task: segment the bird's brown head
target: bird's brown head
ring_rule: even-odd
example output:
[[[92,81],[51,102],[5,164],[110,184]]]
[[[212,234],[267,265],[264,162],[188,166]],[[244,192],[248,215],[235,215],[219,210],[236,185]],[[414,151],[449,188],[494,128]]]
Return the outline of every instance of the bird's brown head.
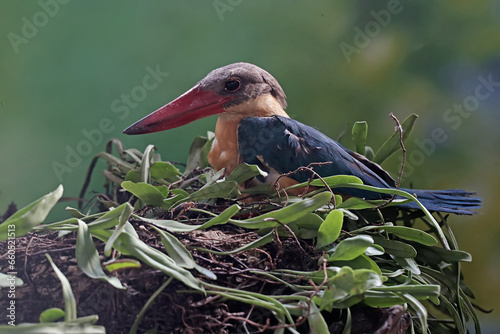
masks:
[[[286,97],[283,90],[275,78],[266,71],[253,64],[241,62],[228,65],[214,70],[192,88],[171,102],[155,111],[124,130],[124,134],[140,134],[156,132],[175,128],[189,123],[201,118],[230,111],[233,107],[269,94],[278,101],[282,109],[286,108]]]

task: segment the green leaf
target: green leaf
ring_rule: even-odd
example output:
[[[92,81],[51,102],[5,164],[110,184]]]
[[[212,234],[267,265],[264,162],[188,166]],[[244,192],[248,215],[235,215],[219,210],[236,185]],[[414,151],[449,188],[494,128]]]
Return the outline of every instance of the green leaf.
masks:
[[[330,176],[319,179],[313,179],[310,183],[306,182],[300,183],[286,188],[287,190],[290,189],[301,187],[308,185],[318,187],[324,187],[326,182],[329,187],[340,186],[350,184],[357,184],[362,185],[363,183],[358,177],[350,175],[333,175],[335,176]]]
[[[22,286],[24,283],[22,279],[14,275],[9,275],[2,273],[0,273],[0,291],[2,287],[3,288],[8,288],[13,285],[17,287]],[[7,266],[5,266],[11,270],[13,270]],[[6,260],[9,257],[5,256]],[[12,284],[12,281],[14,281],[14,284]]]
[[[0,242],[8,239],[9,238],[16,238],[26,234],[32,230],[36,226],[43,222],[51,210],[61,197],[63,193],[63,186],[59,185],[54,191],[33,202],[24,208],[19,210],[11,216],[0,225]]]
[[[400,293],[409,294],[417,298],[423,299],[433,297],[439,297],[441,290],[439,285],[429,284],[423,285],[404,284],[400,285],[386,286],[375,287],[371,289],[374,291],[396,292]]]
[[[328,203],[332,197],[331,192],[322,192],[310,198],[307,198],[281,209],[269,212],[265,214],[242,221],[231,220],[231,223],[238,226],[246,228],[267,228],[277,226],[280,224],[287,224],[295,221],[312,212],[313,212],[322,206]]]
[[[375,155],[373,161],[378,164],[380,164],[387,159],[387,158],[400,149],[401,149],[400,136],[398,128],[393,135],[384,143]],[[412,114],[405,119],[401,125],[403,130],[402,135],[403,143],[408,138],[411,132],[418,115]]]
[[[130,181],[136,183],[140,182],[140,173],[134,170],[130,170],[126,175],[124,179],[124,181]]]
[[[347,261],[352,260],[359,256],[363,254],[368,247],[372,246],[374,242],[371,236],[365,235],[356,235],[358,236],[351,237],[341,241],[336,247],[334,253],[328,258],[328,262],[335,261]]]
[[[268,173],[264,171],[263,171],[256,165],[249,165],[245,163],[241,163],[243,164],[238,165],[229,176],[227,179],[230,180],[237,182],[238,184],[243,182],[251,178],[256,176],[260,176],[267,177]]]
[[[55,264],[49,254],[45,254],[53,269],[60,281],[62,286],[63,297],[65,304],[65,321],[74,321],[77,317],[76,305],[76,301],[69,282],[65,275],[63,274]]]
[[[299,228],[316,230],[317,231],[323,222],[323,220],[321,217],[314,213],[309,213],[300,218],[296,219],[294,222]]]
[[[191,254],[179,240],[172,235],[153,226],[153,228],[160,234],[161,241],[164,246],[167,253],[176,263],[178,265],[186,269],[190,269],[194,268],[196,264]]]
[[[328,279],[328,285],[329,289],[326,290],[320,302],[321,309],[329,310],[334,306],[340,307],[339,304],[343,307],[349,307],[349,306],[359,302],[363,299],[362,294],[363,294],[370,289],[382,285],[382,278],[376,273],[367,269],[360,269],[354,270],[350,267],[344,266],[340,270],[334,277]]]
[[[190,272],[176,264],[168,255],[146,244],[127,230],[120,234],[114,244],[115,249],[125,255],[130,255],[135,257],[152,268],[158,269],[167,275],[172,276],[189,287],[199,291],[204,291],[200,281],[193,276]],[[111,233],[110,231],[102,230],[92,231],[93,235],[104,241],[105,241],[110,237]],[[125,225],[132,228],[129,222]]]
[[[236,197],[241,194],[238,187],[238,183],[234,181],[223,181],[221,182],[215,183],[207,186],[207,185],[198,190],[182,200],[184,202],[192,201],[194,202],[207,199],[216,198],[227,198]],[[180,204],[176,203],[174,204]]]
[[[173,195],[172,197],[164,199],[164,208],[169,209],[175,204],[178,203],[182,203],[184,199],[188,197],[189,195],[190,194],[186,191],[182,189],[171,189],[169,193]]]
[[[355,144],[356,152],[363,155],[365,154],[366,138],[367,138],[368,126],[366,121],[359,121],[354,124],[354,125],[352,129],[352,137]]]
[[[416,275],[420,275],[421,273],[420,269],[418,265],[414,259],[410,257],[400,257],[392,255],[393,259],[403,268],[409,271]]]
[[[203,168],[209,166],[207,156],[212,144],[212,142],[215,137],[212,132],[208,132],[206,137],[199,136],[195,138],[191,146],[184,175],[187,175],[191,172],[198,167]]]
[[[116,259],[112,262],[108,263],[105,264],[106,269],[110,272],[131,268],[140,268],[142,264],[138,261],[133,259]]]
[[[140,177],[140,181],[146,183],[150,183],[150,165],[153,154],[155,149],[154,145],[148,145],[145,150],[144,153],[139,170]]]
[[[308,323],[310,331],[310,333],[319,334],[329,334],[330,332],[327,324],[320,311],[314,302],[309,303],[309,312]],[[305,310],[308,306],[304,306]],[[305,313],[304,316],[306,315]]]
[[[79,318],[73,323],[63,322],[36,324],[20,324],[15,326],[5,325],[0,325],[0,333],[19,334],[106,334],[106,329],[102,326],[96,326],[85,322],[87,317]],[[81,318],[83,322],[79,322]]]
[[[61,319],[65,316],[65,312],[62,309],[54,307],[55,308],[50,308],[45,310],[40,314],[39,321],[42,323],[52,322],[56,322],[57,320]]]
[[[421,327],[421,332],[423,333],[427,333],[427,318],[428,314],[426,309],[416,298],[409,294],[404,293],[402,294],[397,294],[400,296],[411,306],[417,315],[419,319]]]
[[[105,256],[110,256],[114,241],[117,239],[120,234],[121,233],[125,230],[126,224],[131,215],[133,211],[133,207],[127,202],[128,203],[124,203],[125,205],[118,218],[118,224],[117,224],[115,229],[109,239],[108,239],[104,248],[104,252]]]
[[[358,232],[362,232],[372,230],[383,230],[395,235],[403,239],[416,242],[428,246],[432,246],[437,244],[438,242],[433,236],[421,230],[413,228],[402,226],[383,225],[381,226],[369,226],[350,232],[354,234]]]
[[[164,196],[161,191],[154,186],[150,184],[142,182],[136,183],[129,181],[125,181],[121,183],[122,188],[128,191],[137,197],[147,205],[151,205],[157,207],[161,207],[163,204]]]
[[[321,248],[334,242],[340,235],[343,223],[343,212],[336,210],[332,210],[327,216],[324,221],[319,228],[318,232],[318,236],[316,248],[321,249]]]
[[[425,232],[418,229],[408,227],[400,226],[385,226],[384,230],[401,238],[407,240],[417,242],[424,245],[431,246],[436,245],[438,242],[433,236]]]
[[[374,155],[374,153],[373,149],[369,146],[365,146],[365,150],[364,155],[368,160],[373,161],[375,153]]]
[[[428,220],[428,221],[436,231],[444,247],[449,250],[450,249],[449,244],[445,235],[442,229],[439,224],[432,215],[418,200],[415,196],[404,191],[398,189],[388,188],[381,188],[359,184],[343,185],[350,188],[361,189],[386,194],[398,195],[411,200],[416,203],[423,212]],[[333,189],[338,186],[332,186]]]
[[[172,164],[168,162],[156,161],[150,168],[151,177],[158,179],[164,179],[170,182],[174,182],[180,180],[182,173]]]
[[[103,215],[97,219],[87,224],[88,227],[91,231],[99,229],[105,229],[112,228],[119,224],[119,218],[122,216],[123,212],[129,210],[130,204],[127,202],[107,212]]]
[[[373,236],[375,243],[383,247],[386,253],[393,255],[397,257],[408,258],[414,258],[417,254],[416,250],[411,245],[395,240],[391,240],[379,237]]]
[[[79,220],[79,225],[75,252],[76,254],[76,258],[79,268],[89,277],[107,282],[116,288],[121,289],[125,289],[117,277],[108,277],[102,269],[99,255],[96,248],[87,226],[83,221]]]
[[[435,246],[431,247],[419,247],[418,249],[419,255],[426,259],[432,263],[438,263],[442,261],[450,263],[457,262],[472,262],[472,255],[464,251],[458,250],[448,250]]]

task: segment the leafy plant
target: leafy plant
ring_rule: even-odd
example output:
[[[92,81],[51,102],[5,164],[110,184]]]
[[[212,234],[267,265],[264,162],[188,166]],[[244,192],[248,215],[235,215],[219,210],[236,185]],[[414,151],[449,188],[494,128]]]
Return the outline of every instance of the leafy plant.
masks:
[[[97,160],[104,159],[108,165],[104,173],[106,180],[106,196],[97,196],[97,210],[91,206],[85,213],[74,208],[66,208],[73,218],[43,225],[44,216],[62,194],[62,187],[24,208],[0,225],[0,232],[6,233],[8,224],[15,224],[22,233],[56,231],[63,235],[72,231],[77,233],[76,258],[80,269],[90,277],[104,281],[119,289],[125,288],[116,276],[105,274],[95,244],[97,238],[105,244],[103,254],[112,259],[104,266],[110,271],[145,264],[162,272],[170,278],[150,298],[138,316],[130,333],[135,333],[146,310],[165,288],[177,280],[185,286],[176,293],[214,296],[268,311],[266,318],[274,318],[271,322],[251,323],[254,328],[299,333],[298,328],[306,325],[312,333],[328,333],[331,322],[328,315],[335,310],[342,310],[345,333],[351,328],[351,308],[359,304],[375,308],[400,305],[411,313],[411,331],[420,333],[453,331],[466,334],[468,323],[471,319],[478,334],[481,330],[472,303],[473,294],[463,281],[459,263],[471,261],[470,254],[460,251],[446,218],[438,213],[433,215],[422,206],[420,212],[400,212],[393,206],[401,201],[366,201],[356,198],[344,200],[331,192],[340,187],[362,188],[397,195],[419,203],[413,195],[394,189],[381,189],[364,185],[354,176],[334,176],[315,180],[277,191],[272,187],[259,187],[242,191],[238,185],[250,178],[266,174],[256,166],[242,164],[229,175],[208,168],[206,157],[212,136],[199,137],[194,141],[184,174],[172,164],[161,160],[151,144],[144,152],[126,148],[116,138],[110,141],[105,152],[99,153],[92,162],[82,190],[84,196]],[[266,292],[231,287],[220,280],[212,267],[198,263],[193,255],[208,254],[221,257],[237,254],[268,254],[267,248],[274,243],[281,247],[283,238],[290,241],[304,257],[313,260],[305,271],[282,265],[279,269],[274,265],[249,267],[244,274],[280,287]],[[403,133],[396,132],[376,153],[366,145],[367,123],[356,123],[352,131],[357,151],[371,156],[379,163],[401,148],[417,117],[413,114],[402,125]],[[233,229],[249,234],[250,238],[239,240],[238,247],[217,249],[209,242],[199,245],[190,242],[199,234],[214,230],[232,237]],[[73,301],[66,285],[65,291],[66,311],[56,310],[43,314],[42,319],[55,319],[64,314],[66,323],[76,319]],[[137,232],[138,227],[146,228],[156,235],[163,247],[159,248],[142,241]],[[317,189],[301,196],[290,196],[286,191],[300,186],[313,186]],[[250,204],[240,200],[249,194],[260,201]],[[110,154],[113,146],[117,149],[117,156]],[[251,326],[242,319],[243,327]]]

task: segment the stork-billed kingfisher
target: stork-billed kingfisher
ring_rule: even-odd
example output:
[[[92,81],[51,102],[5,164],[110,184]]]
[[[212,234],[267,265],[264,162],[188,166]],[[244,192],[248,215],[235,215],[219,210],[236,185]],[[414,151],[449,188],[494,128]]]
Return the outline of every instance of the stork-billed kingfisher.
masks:
[[[326,163],[313,165],[314,171],[323,177],[334,175],[353,175],[361,179],[364,184],[384,188],[395,188],[396,184],[393,178],[377,164],[358,154],[347,149],[317,130],[290,118],[284,110],[287,106],[285,93],[276,79],[266,71],[252,64],[241,62],[228,65],[214,70],[184,94],[123,130],[125,134],[145,134],[175,128],[208,116],[218,114],[214,140],[208,156],[209,163],[217,170],[225,168],[225,173],[231,173],[240,163],[256,164],[270,172],[267,182],[279,182],[282,187],[306,181],[311,177],[311,173],[304,171],[290,174],[286,177],[276,177],[312,163]],[[473,193],[455,189],[449,190],[431,190],[401,189],[416,195],[420,201],[428,210],[462,214],[473,214],[472,209],[481,208],[481,198],[470,197]],[[343,195],[358,197],[370,200],[391,198],[387,195],[353,188],[342,188],[338,191]],[[415,202],[399,206],[410,209],[419,209]]]

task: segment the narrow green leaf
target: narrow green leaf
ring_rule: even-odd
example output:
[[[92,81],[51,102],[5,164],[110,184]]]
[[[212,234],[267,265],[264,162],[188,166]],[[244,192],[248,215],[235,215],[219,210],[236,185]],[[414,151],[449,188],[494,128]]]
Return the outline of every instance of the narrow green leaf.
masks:
[[[189,287],[199,291],[204,291],[200,281],[193,276],[190,272],[176,264],[168,255],[146,244],[137,237],[131,234],[127,231],[122,232],[114,243],[115,249],[125,255],[130,255],[135,257],[152,268],[158,269],[167,275],[172,276]],[[91,231],[97,237],[102,240],[106,241],[112,233],[108,231],[101,230]],[[130,224],[131,223],[127,223],[126,226]]]
[[[173,189],[168,192],[173,195],[175,195],[174,196],[164,199],[164,208],[169,209],[175,204],[178,203],[182,203],[184,199],[188,197],[189,193],[186,191],[182,189]]]
[[[162,242],[168,255],[174,260],[176,264],[184,268],[189,269],[194,268],[196,264],[191,254],[179,240],[169,233],[165,231],[159,229],[153,226],[153,227],[159,234]]]
[[[357,257],[363,254],[367,248],[373,245],[374,241],[371,236],[365,235],[358,235],[343,240],[337,245],[333,254],[328,258],[328,262],[335,261],[347,261],[352,260]]]
[[[106,334],[106,330],[104,326],[97,326],[87,323],[78,323],[58,322],[53,323],[25,324],[20,324],[15,326],[5,325],[0,325],[0,333],[19,334]]]
[[[279,223],[283,224],[287,224],[296,220],[316,210],[329,202],[332,197],[331,192],[322,192],[310,198],[307,198],[281,209],[266,213],[257,217],[250,218],[243,221],[231,220],[231,223],[238,226],[246,228],[265,228],[277,226]]]
[[[428,220],[428,221],[436,231],[439,236],[440,240],[445,248],[449,250],[450,248],[449,244],[440,225],[439,224],[432,215],[418,200],[415,196],[404,191],[398,189],[388,188],[381,188],[359,184],[350,184],[348,185],[343,185],[343,186],[356,189],[360,189],[386,194],[398,195],[411,200],[416,203],[423,212]],[[336,188],[338,186],[331,186],[332,188]]]
[[[135,218],[142,220],[168,230],[172,232],[190,232],[196,230],[203,230],[213,226],[227,223],[230,219],[233,216],[241,209],[236,203],[228,208],[218,215],[214,215],[214,218],[203,224],[199,225],[194,225],[181,223],[173,220],[160,220],[145,218],[146,217],[135,216]],[[198,211],[203,211],[204,213],[208,213],[201,210],[195,210]]]
[[[112,247],[114,242],[118,237],[125,229],[126,224],[131,215],[133,211],[133,208],[127,201],[123,207],[123,209],[118,217],[118,224],[117,224],[115,229],[110,237],[106,243],[104,250],[104,254],[109,257],[111,254]]]
[[[119,224],[119,218],[123,213],[123,212],[127,210],[130,205],[129,203],[125,203],[107,212],[103,215],[97,219],[87,224],[88,228],[92,231],[98,229],[105,229],[112,228]]]
[[[153,155],[155,147],[151,144],[146,147],[141,163],[139,170],[140,177],[140,181],[146,183],[150,183],[150,173],[151,159]]]
[[[437,244],[438,242],[433,236],[421,230],[413,228],[402,226],[383,225],[381,226],[370,226],[364,227],[350,233],[357,234],[355,233],[362,232],[370,230],[383,230],[395,235],[403,239],[416,242],[428,246],[432,246]]]
[[[387,158],[400,149],[401,149],[400,136],[399,130],[396,129],[395,133],[385,142],[377,152],[373,160],[375,163],[380,164],[387,159]],[[415,122],[418,117],[416,114],[412,114],[405,119],[401,125],[403,130],[402,137],[404,143],[408,138],[413,128]]]
[[[55,264],[49,254],[45,254],[53,269],[60,281],[62,286],[63,297],[65,304],[65,321],[73,321],[77,319],[76,302],[70,283],[66,277],[59,269]]]
[[[392,286],[385,286],[375,287],[371,289],[374,291],[395,292],[409,294],[417,298],[421,298],[440,297],[440,286],[431,284],[421,285],[405,284],[400,285]]]
[[[392,255],[393,259],[403,268],[407,270],[412,272],[415,275],[420,275],[421,273],[420,269],[418,265],[414,259],[410,257],[400,257]]]
[[[418,229],[408,227],[400,226],[387,226],[383,228],[390,233],[395,235],[403,239],[420,243],[424,245],[431,246],[436,245],[438,242],[433,236],[425,232]]]
[[[163,204],[164,197],[160,190],[154,186],[150,184],[142,182],[136,183],[129,181],[125,181],[121,183],[122,188],[128,191],[141,200],[147,205],[151,205],[157,207],[161,207]]]
[[[215,136],[212,132],[208,132],[206,137],[199,136],[195,138],[191,146],[184,175],[187,175],[191,172],[198,167],[203,168],[209,166],[207,156],[209,151],[211,147],[212,142]]]
[[[256,165],[249,165],[245,163],[241,163],[243,164],[238,165],[229,176],[227,179],[230,180],[234,181],[238,183],[241,183],[251,178],[256,176],[260,176],[267,177],[268,173],[264,171],[263,171]]]
[[[24,208],[19,210],[11,216],[0,225],[0,242],[8,239],[9,238],[15,238],[26,234],[32,230],[36,226],[43,222],[51,210],[61,197],[63,193],[63,186],[59,185],[54,191],[33,202]]]
[[[133,268],[140,268],[142,264],[138,261],[133,259],[116,259],[115,261],[108,263],[105,264],[106,269],[110,272],[117,271],[124,269]]]
[[[467,252],[459,250],[447,250],[440,247],[433,246],[433,247],[426,248],[436,253],[440,256],[443,261],[448,262],[471,262],[472,260],[472,255]]]
[[[202,187],[202,188],[186,197],[181,201],[184,202],[192,201],[194,202],[207,199],[216,198],[227,198],[236,197],[241,194],[238,188],[238,184],[234,181],[224,181],[216,183]],[[176,203],[174,204],[180,204]]]
[[[321,248],[334,242],[340,235],[343,223],[343,212],[336,210],[332,210],[327,216],[324,221],[319,228],[318,232],[318,236],[316,248],[321,249]]]
[[[125,289],[117,277],[107,277],[101,266],[100,258],[87,226],[83,221],[79,220],[79,225],[75,252],[76,254],[76,258],[79,268],[89,277],[107,282],[116,288],[121,289]]]
[[[196,263],[194,269],[196,270],[203,275],[204,275],[210,279],[215,280],[217,280],[217,276],[211,271],[210,270],[203,267],[197,264]]]
[[[65,316],[65,312],[61,309],[56,307],[52,308],[50,308],[43,311],[40,315],[39,319],[40,323],[55,322],[61,319]]]
[[[308,323],[310,331],[310,333],[319,334],[329,334],[330,332],[327,324],[320,311],[314,302],[310,302],[312,303],[309,303],[309,314]],[[303,306],[306,307],[308,306]]]
[[[352,138],[355,144],[356,152],[363,155],[365,154],[365,150],[367,134],[368,130],[368,125],[366,121],[358,121],[353,125],[352,132]]]
[[[318,187],[324,187],[326,182],[329,187],[349,185],[352,184],[357,184],[362,185],[363,183],[358,177],[350,175],[333,175],[335,176],[330,176],[319,179],[313,179],[310,183],[306,182],[300,183],[286,188],[287,190],[290,189],[301,187],[308,185]]]
[[[419,319],[421,327],[421,332],[423,333],[427,333],[427,329],[428,325],[427,322],[427,318],[428,314],[426,309],[416,298],[409,294],[404,293],[402,294],[397,294],[400,296],[411,306],[417,315]]]

